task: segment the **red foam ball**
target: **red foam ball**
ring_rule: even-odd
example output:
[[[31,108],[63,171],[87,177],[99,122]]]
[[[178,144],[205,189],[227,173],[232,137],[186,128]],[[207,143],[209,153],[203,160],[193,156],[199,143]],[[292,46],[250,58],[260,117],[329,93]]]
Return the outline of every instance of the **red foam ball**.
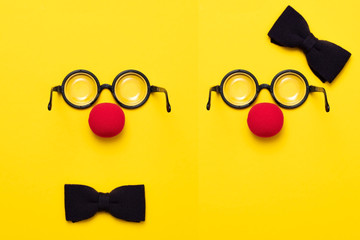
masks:
[[[253,106],[249,112],[247,120],[248,125],[250,130],[256,135],[260,137],[271,137],[275,135],[282,129],[284,118],[283,114],[281,110],[277,105],[270,103],[260,103]]]
[[[95,134],[101,137],[113,137],[120,133],[124,127],[125,121],[125,116],[123,111],[118,105],[111,103],[102,103],[97,105],[92,109],[90,113],[88,122],[91,129]]]

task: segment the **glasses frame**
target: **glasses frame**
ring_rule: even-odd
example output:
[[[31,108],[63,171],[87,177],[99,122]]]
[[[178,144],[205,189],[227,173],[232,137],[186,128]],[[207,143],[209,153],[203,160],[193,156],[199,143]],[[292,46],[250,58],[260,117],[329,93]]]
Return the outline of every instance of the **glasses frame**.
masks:
[[[262,89],[267,89],[270,93],[275,102],[281,107],[288,109],[292,109],[296,108],[300,106],[307,100],[308,96],[311,92],[323,92],[325,99],[325,108],[326,112],[330,112],[330,107],[328,103],[327,96],[326,92],[324,88],[315,86],[309,85],[307,80],[305,76],[301,73],[295,70],[290,69],[284,70],[275,75],[271,83],[271,85],[267,84],[263,84],[259,85],[258,81],[254,75],[248,71],[240,69],[235,70],[231,71],[224,76],[221,82],[221,84],[210,88],[209,93],[209,97],[208,102],[206,108],[210,111],[211,103],[211,92],[214,91],[220,94],[224,102],[229,106],[233,108],[239,109],[243,109],[249,107],[257,98],[259,94]],[[235,105],[229,102],[226,98],[223,91],[225,81],[232,75],[237,73],[245,74],[249,76],[254,80],[256,87],[256,91],[255,95],[251,101],[244,105]],[[282,75],[288,73],[292,73],[300,76],[304,81],[306,86],[306,90],[304,98],[298,103],[294,105],[288,106],[290,105],[285,105],[278,101],[274,93],[274,85],[276,80]]]
[[[91,72],[83,69],[78,69],[80,70],[75,70],[69,73],[63,80],[61,85],[52,88],[50,94],[50,100],[48,106],[49,112],[52,108],[52,93],[57,92],[61,93],[63,98],[67,104],[74,108],[79,109],[84,109],[88,108],[94,104],[98,99],[101,93],[104,89],[108,89],[112,94],[116,102],[122,107],[129,109],[134,109],[139,107],[145,104],[149,97],[151,92],[164,92],[166,99],[166,109],[168,113],[172,110],[170,105],[167,91],[164,88],[150,85],[149,81],[145,75],[141,71],[131,69],[120,72],[114,79],[112,85],[106,84],[101,85],[97,77]],[[81,73],[89,75],[95,80],[97,88],[97,92],[95,98],[91,102],[87,104],[82,106],[74,104],[66,97],[64,89],[65,89],[65,85],[69,78],[75,74],[78,74]],[[127,105],[121,102],[116,96],[114,89],[117,82],[119,78],[128,73],[133,73],[141,76],[145,81],[147,85],[147,93],[144,99],[139,103],[135,105]]]

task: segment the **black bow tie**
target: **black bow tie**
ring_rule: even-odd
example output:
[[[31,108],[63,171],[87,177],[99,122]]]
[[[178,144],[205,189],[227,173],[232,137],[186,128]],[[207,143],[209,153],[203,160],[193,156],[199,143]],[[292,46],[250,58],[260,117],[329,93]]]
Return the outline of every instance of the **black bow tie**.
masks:
[[[327,41],[318,40],[310,31],[306,20],[295,10],[292,7],[288,6],[272,27],[268,34],[271,39],[271,42],[281,46],[292,47],[298,47],[302,49],[306,55],[308,63],[311,69],[318,78],[324,82],[332,82],[342,69],[351,55],[349,52],[337,45]]]
[[[121,219],[128,221],[136,222],[145,221],[145,202],[144,185],[132,185],[119,187],[108,193],[99,193],[91,187],[81,185],[65,184],[65,202],[66,220],[69,221],[76,222],[90,218],[98,211],[106,211],[115,217]]]

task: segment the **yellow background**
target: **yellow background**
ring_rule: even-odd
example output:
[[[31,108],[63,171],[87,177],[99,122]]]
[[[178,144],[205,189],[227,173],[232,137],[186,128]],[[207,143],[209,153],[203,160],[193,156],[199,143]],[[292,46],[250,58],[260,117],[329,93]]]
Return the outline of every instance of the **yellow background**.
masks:
[[[359,151],[360,117],[360,71],[358,59],[360,52],[360,3],[353,0],[293,1],[193,0],[173,1],[165,0],[143,1],[1,1],[0,6],[0,39],[1,107],[0,186],[1,198],[0,239],[260,239],[360,239],[360,155]],[[245,69],[253,73],[261,83],[270,83],[274,75],[284,69],[295,69],[303,73],[311,84],[326,88],[331,108],[330,114],[325,112],[322,93],[311,94],[305,104],[294,110],[283,110],[285,120],[283,130],[275,137],[265,140],[251,134],[246,123],[248,109],[236,110],[227,106],[219,96],[213,95],[211,112],[205,109],[209,87],[219,84],[225,73],[238,68]],[[131,68],[139,70],[147,76],[152,84],[167,88],[173,112],[166,113],[164,94],[152,94],[145,105],[135,110],[125,110],[126,122],[123,132],[113,139],[98,138],[90,130],[86,120],[91,109],[77,110],[67,105],[60,94],[54,94],[52,112],[47,111],[50,88],[61,83],[64,77],[71,71],[79,68],[86,69],[94,73],[102,83],[112,83],[113,78],[121,71]],[[270,43],[267,33],[289,3],[305,17],[316,37],[337,43],[353,54],[346,66],[332,84],[324,84],[313,75],[301,50],[291,50]],[[65,183],[88,185],[103,193],[125,184],[145,184],[146,198],[146,221],[139,224],[118,220],[105,213],[99,213],[89,220],[74,224],[65,220],[63,187]],[[115,102],[109,91],[104,91],[97,102]],[[256,102],[273,102],[268,92],[262,91]]]

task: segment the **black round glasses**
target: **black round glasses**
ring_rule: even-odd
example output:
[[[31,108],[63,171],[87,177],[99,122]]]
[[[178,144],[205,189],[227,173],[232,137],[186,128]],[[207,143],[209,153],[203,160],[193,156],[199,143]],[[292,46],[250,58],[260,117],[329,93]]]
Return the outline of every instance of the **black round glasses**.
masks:
[[[151,85],[145,75],[139,71],[135,70],[126,70],[118,74],[113,81],[112,85],[106,84],[100,84],[96,76],[88,70],[74,70],[66,76],[61,85],[53,87],[50,94],[50,100],[48,106],[48,110],[50,111],[52,107],[52,95],[53,91],[61,93],[65,101],[72,107],[79,109],[84,109],[93,105],[98,98],[102,90],[106,89],[110,90],[117,103],[124,108],[131,109],[137,108],[143,105],[148,99],[151,92],[161,92],[165,93],[166,101],[166,107],[168,113],[171,109],[166,89]]]
[[[211,102],[211,92],[214,91],[220,94],[225,103],[231,107],[239,109],[249,107],[256,99],[260,91],[265,88],[270,91],[272,97],[278,105],[284,108],[290,109],[298,107],[305,102],[310,92],[323,92],[325,97],[325,109],[327,113],[331,110],[327,100],[326,92],[324,88],[310,85],[304,75],[295,70],[284,70],[277,74],[272,80],[271,85],[265,84],[259,85],[257,80],[253,74],[245,70],[237,69],[239,70],[234,70],[226,74],[222,80],[221,84],[210,88],[207,106],[207,110],[210,110]]]

